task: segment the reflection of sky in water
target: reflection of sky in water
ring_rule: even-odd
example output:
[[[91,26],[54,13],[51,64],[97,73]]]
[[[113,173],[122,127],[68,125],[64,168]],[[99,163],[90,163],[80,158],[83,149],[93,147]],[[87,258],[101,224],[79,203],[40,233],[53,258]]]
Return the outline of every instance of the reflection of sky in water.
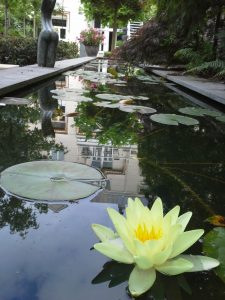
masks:
[[[57,214],[50,211],[46,214],[39,214],[37,220],[40,225],[38,230],[30,229],[24,240],[16,234],[9,236],[8,228],[6,227],[0,231],[1,240],[5,242],[0,246],[0,278],[1,284],[0,295],[0,299],[8,300],[17,299],[26,300],[30,299],[47,300],[98,299],[100,293],[104,299],[107,299],[118,299],[125,296],[125,290],[117,287],[113,288],[108,291],[107,284],[91,285],[91,281],[99,272],[102,266],[108,259],[95,251],[89,251],[93,244],[97,241],[95,236],[91,229],[91,223],[100,223],[111,226],[106,210],[109,205],[101,205],[82,201],[78,204],[72,204],[67,208]]]

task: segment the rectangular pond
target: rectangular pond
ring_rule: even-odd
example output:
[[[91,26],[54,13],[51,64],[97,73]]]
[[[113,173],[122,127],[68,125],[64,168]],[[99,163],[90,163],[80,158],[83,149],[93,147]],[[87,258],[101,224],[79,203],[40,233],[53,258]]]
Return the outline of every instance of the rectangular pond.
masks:
[[[96,60],[76,70],[68,72],[48,82],[44,82],[38,86],[10,95],[9,99],[0,102],[0,172],[17,164],[41,160],[70,162],[83,164],[99,169],[107,179],[104,185],[94,182],[90,183],[97,186],[97,192],[91,196],[75,201],[56,201],[46,202],[44,198],[38,201],[16,197],[21,189],[15,184],[15,195],[8,194],[4,189],[0,189],[0,237],[1,241],[0,254],[0,300],[75,300],[93,299],[122,300],[132,299],[127,288],[129,275],[133,266],[115,263],[93,249],[93,245],[98,241],[91,228],[91,224],[98,223],[113,228],[106,209],[110,206],[124,215],[128,197],[138,197],[150,208],[156,196],[162,199],[165,212],[177,205],[181,206],[181,213],[192,211],[193,215],[187,229],[204,228],[205,234],[187,253],[200,255],[204,253],[217,258],[221,261],[221,266],[215,270],[172,276],[164,276],[158,273],[156,282],[151,290],[138,299],[172,300],[204,298],[208,300],[225,299],[225,262],[224,258],[225,240],[225,157],[225,114],[222,108],[214,108],[205,99],[201,99],[182,91],[178,87],[155,76],[144,73],[143,70],[123,63],[118,64],[105,60]],[[27,176],[27,183],[31,190],[35,183]]]

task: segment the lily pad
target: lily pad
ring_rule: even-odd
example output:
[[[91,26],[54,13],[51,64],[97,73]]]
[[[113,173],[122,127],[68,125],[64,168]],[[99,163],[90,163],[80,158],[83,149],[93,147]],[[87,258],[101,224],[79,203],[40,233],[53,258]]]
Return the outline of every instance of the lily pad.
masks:
[[[127,86],[127,84],[123,83],[117,83],[113,85],[121,87]]]
[[[113,103],[106,101],[101,101],[103,102],[98,102],[94,103],[95,105],[100,107],[115,108],[119,108],[120,106],[120,104],[118,103]]]
[[[114,101],[129,100],[127,99],[136,100],[147,100],[150,98],[143,96],[126,95],[110,94],[98,94],[94,96],[98,97],[97,98],[105,100]]]
[[[119,101],[125,99],[129,99],[129,96],[120,95],[114,94],[99,94],[95,95],[96,97],[97,98],[105,100],[115,101]]]
[[[88,90],[82,89],[65,88],[64,88],[63,89],[59,89],[51,90],[51,93],[58,95],[63,95],[72,94],[76,95],[74,94],[78,95],[76,94],[82,94],[86,92],[90,92]]]
[[[221,122],[224,122],[225,124],[225,115],[220,115],[222,116],[217,116],[216,119],[217,120]]]
[[[216,228],[215,228],[205,235],[203,242],[203,250],[206,255],[214,258],[219,260],[220,261],[220,265],[214,270],[217,275],[225,282],[225,254],[224,256],[225,250],[225,228],[220,227]]]
[[[203,116],[205,115],[215,117],[223,115],[220,112],[216,111],[203,108],[195,107],[183,107],[185,108],[181,108],[180,107],[179,112],[182,113],[195,116]]]
[[[156,112],[156,110],[152,108],[143,106],[131,105],[121,105],[119,108],[121,111],[133,113],[133,112],[137,112],[143,114],[152,114]]]
[[[9,97],[5,97],[0,100],[0,105],[4,106],[5,105],[27,105],[31,103],[31,101],[27,99],[21,98]]]
[[[177,126],[180,124],[189,126],[194,125],[195,125],[199,124],[198,120],[197,120],[193,118],[188,117],[175,114],[155,114],[150,117],[151,121],[152,120],[159,123],[169,125],[173,125]]]
[[[158,78],[151,76],[145,75],[147,76],[142,75],[138,75],[140,76],[137,76],[137,80],[138,79],[142,81],[149,82],[161,83],[161,82]]]
[[[92,98],[80,95],[58,95],[60,96],[55,95],[51,97],[58,100],[67,101],[82,102],[90,102],[94,100]]]
[[[82,164],[59,161],[34,161],[16,165],[8,168],[1,173],[0,186],[7,192],[13,195],[31,200],[46,201],[53,201],[74,200],[87,197],[93,194],[99,190],[101,186],[101,182],[105,179],[101,172],[91,167]]]

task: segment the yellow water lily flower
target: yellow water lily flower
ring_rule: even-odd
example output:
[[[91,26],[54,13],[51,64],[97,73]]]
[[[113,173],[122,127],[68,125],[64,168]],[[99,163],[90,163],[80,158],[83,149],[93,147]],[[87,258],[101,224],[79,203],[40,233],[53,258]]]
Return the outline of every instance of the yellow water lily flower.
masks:
[[[195,243],[205,232],[201,229],[184,231],[192,215],[190,211],[179,216],[180,207],[176,206],[164,216],[163,213],[163,207],[161,199],[157,198],[150,209],[144,205],[138,197],[133,200],[129,198],[125,217],[112,208],[108,208],[108,213],[117,232],[115,232],[109,228],[99,224],[93,224],[92,227],[95,233],[101,242],[94,245],[95,249],[113,260],[123,263],[135,265],[129,279],[129,290],[133,296],[138,296],[150,289],[156,278],[156,271],[168,275],[176,275],[185,272],[190,272],[206,270],[216,267],[220,263],[215,259],[204,256],[182,255],[182,253]]]

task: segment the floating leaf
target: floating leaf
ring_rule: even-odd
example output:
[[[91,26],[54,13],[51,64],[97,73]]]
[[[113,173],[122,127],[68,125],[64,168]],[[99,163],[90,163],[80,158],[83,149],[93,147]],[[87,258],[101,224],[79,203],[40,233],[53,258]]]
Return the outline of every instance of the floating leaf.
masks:
[[[89,90],[81,89],[65,88],[61,89],[59,89],[51,90],[51,93],[58,95],[68,95],[72,94],[73,95],[82,94],[86,92],[89,92]]]
[[[160,83],[158,82],[153,82],[149,81],[145,82],[145,81],[142,83],[149,85],[156,85]]]
[[[225,282],[225,254],[224,256],[225,250],[225,228],[219,227],[212,230],[207,234],[206,235],[203,240],[203,250],[204,252],[207,256],[212,257],[219,260],[220,261],[220,265],[214,270],[217,275]]]
[[[132,99],[130,98],[132,97],[128,96],[113,94],[99,94],[95,95],[97,98],[105,100],[115,101],[119,101],[127,99]]]
[[[101,183],[104,178],[101,172],[93,168],[83,164],[57,161],[34,161],[16,165],[4,170],[1,174],[0,184],[6,191],[16,196],[32,200],[51,201],[75,200],[90,196],[100,189]]]
[[[152,108],[143,106],[127,105],[122,105],[118,108],[122,111],[133,113],[133,112],[137,112],[143,114],[151,114],[156,112],[156,110]]]
[[[147,100],[150,98],[143,96],[127,95],[110,94],[97,94],[96,97],[100,99],[113,101],[130,100]]]
[[[117,285],[123,282],[128,280],[130,274],[133,268],[133,265],[125,264],[118,263],[114,261],[111,261],[104,264],[103,269],[92,281],[92,284],[97,284],[109,281],[109,287],[112,287]]]
[[[115,108],[119,108],[120,106],[120,104],[119,103],[115,103],[111,104],[113,103],[106,101],[100,101],[102,102],[97,102],[93,104],[99,107]]]
[[[90,102],[94,100],[92,98],[77,94],[67,94],[63,95],[63,94],[61,95],[53,95],[52,98],[59,100],[66,101],[83,102]]]
[[[223,116],[217,116],[216,119],[217,120],[221,122],[224,122],[225,124],[225,115],[221,115]]]
[[[0,99],[0,104],[1,106],[10,105],[25,105],[30,104],[30,100],[22,98],[9,97],[5,97]]]
[[[148,82],[161,83],[161,81],[156,77],[152,76],[148,76],[140,75],[141,76],[137,76],[137,80],[138,79],[142,81]]]
[[[159,123],[169,125],[173,125],[177,126],[180,124],[186,125],[188,126],[195,125],[199,124],[198,120],[188,117],[175,114],[155,114],[150,117],[151,119],[152,120]]]
[[[203,108],[195,107],[183,107],[185,108],[181,108],[180,107],[179,112],[190,115],[197,116],[203,116],[205,115],[215,117],[223,115],[220,112],[216,111]]]
[[[225,217],[224,217],[220,215],[214,215],[210,217],[205,220],[207,221],[212,224],[212,225],[225,227]]]
[[[118,86],[123,87],[128,85],[124,83],[123,83],[117,83],[113,85]]]

